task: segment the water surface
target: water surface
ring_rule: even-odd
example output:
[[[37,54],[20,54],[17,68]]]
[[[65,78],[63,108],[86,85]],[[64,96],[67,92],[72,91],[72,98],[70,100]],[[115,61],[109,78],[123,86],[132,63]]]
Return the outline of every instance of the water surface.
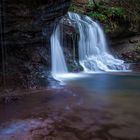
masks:
[[[65,79],[63,86],[59,85],[55,86],[55,88],[51,88],[37,92],[34,94],[28,95],[22,100],[12,104],[8,105],[1,105],[0,110],[0,140],[6,139],[7,140],[18,140],[19,137],[24,139],[31,140],[42,140],[46,139],[57,140],[140,140],[140,108],[139,110],[140,102],[140,73],[97,73],[95,74],[85,74],[81,77],[71,78]]]

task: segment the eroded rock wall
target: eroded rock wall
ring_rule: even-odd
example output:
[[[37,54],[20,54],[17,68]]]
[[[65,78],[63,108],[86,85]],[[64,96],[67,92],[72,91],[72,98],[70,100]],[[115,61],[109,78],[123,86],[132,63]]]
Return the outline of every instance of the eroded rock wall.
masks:
[[[51,57],[50,56],[50,37],[52,33],[55,26],[59,20],[68,10],[70,4],[70,0],[27,0],[4,0],[3,6],[3,12],[0,13],[4,18],[4,27],[5,50],[6,58],[5,56],[6,78],[6,84],[11,87],[15,86],[18,87],[36,87],[40,83],[38,79],[44,75],[46,76],[46,69],[49,70],[50,68]],[[1,76],[2,78],[2,69],[1,70]],[[0,84],[2,86],[2,79]],[[1,55],[0,59],[2,59]],[[2,65],[1,63],[1,69]]]

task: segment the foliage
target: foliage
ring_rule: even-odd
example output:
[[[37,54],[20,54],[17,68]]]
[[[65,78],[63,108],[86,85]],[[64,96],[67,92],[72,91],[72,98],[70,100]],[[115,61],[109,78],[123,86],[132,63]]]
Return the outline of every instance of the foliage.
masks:
[[[110,7],[112,8],[107,8],[106,10],[106,7],[104,13],[109,17],[115,16],[118,17],[123,17],[125,14],[125,10],[121,7]]]
[[[87,15],[95,19],[97,19],[101,21],[106,21],[107,20],[107,16],[106,16],[103,14],[99,12],[91,12],[93,11],[89,12],[88,11]]]
[[[124,8],[117,6],[108,6],[103,2],[96,3],[96,6],[93,2],[89,1],[88,5],[84,6],[83,5],[81,6],[74,4],[75,3],[71,4],[71,5],[69,10],[75,12],[87,15],[96,20],[98,20],[104,24],[105,24],[105,30],[106,32],[110,32],[111,28],[113,28],[113,23],[111,26],[112,20],[113,19],[123,18],[125,17],[125,13],[126,13]]]
[[[79,13],[84,14],[84,10],[81,6],[81,8],[76,5],[72,3],[70,6],[69,11],[75,12]]]

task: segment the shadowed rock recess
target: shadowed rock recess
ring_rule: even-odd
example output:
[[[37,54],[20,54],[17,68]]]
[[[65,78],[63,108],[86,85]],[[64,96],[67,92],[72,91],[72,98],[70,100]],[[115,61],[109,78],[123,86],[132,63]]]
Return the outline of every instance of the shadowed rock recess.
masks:
[[[50,37],[53,30],[56,24],[59,20],[68,10],[70,4],[70,0],[28,0],[29,1],[21,0],[4,0],[3,6],[3,12],[0,13],[4,18],[3,22],[5,26],[4,30],[5,50],[5,61],[6,85],[12,87],[26,87],[28,88],[33,87],[40,86],[40,82],[42,77],[47,76],[46,70],[50,69],[50,64],[51,60],[50,55]],[[0,85],[2,85],[2,50],[0,50],[0,78]],[[0,31],[1,36],[3,31]],[[48,84],[47,83],[42,84]]]

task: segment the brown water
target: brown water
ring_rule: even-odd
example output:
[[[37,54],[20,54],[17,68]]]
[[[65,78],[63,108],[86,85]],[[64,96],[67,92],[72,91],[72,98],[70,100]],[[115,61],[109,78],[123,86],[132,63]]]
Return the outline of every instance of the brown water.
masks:
[[[10,104],[0,104],[0,140],[140,140],[140,78],[140,74],[136,73],[135,74],[125,73],[110,73],[103,74],[88,74],[81,78],[66,80],[66,86],[58,86],[55,88],[50,88],[28,95],[22,97],[21,100],[14,102]]]

